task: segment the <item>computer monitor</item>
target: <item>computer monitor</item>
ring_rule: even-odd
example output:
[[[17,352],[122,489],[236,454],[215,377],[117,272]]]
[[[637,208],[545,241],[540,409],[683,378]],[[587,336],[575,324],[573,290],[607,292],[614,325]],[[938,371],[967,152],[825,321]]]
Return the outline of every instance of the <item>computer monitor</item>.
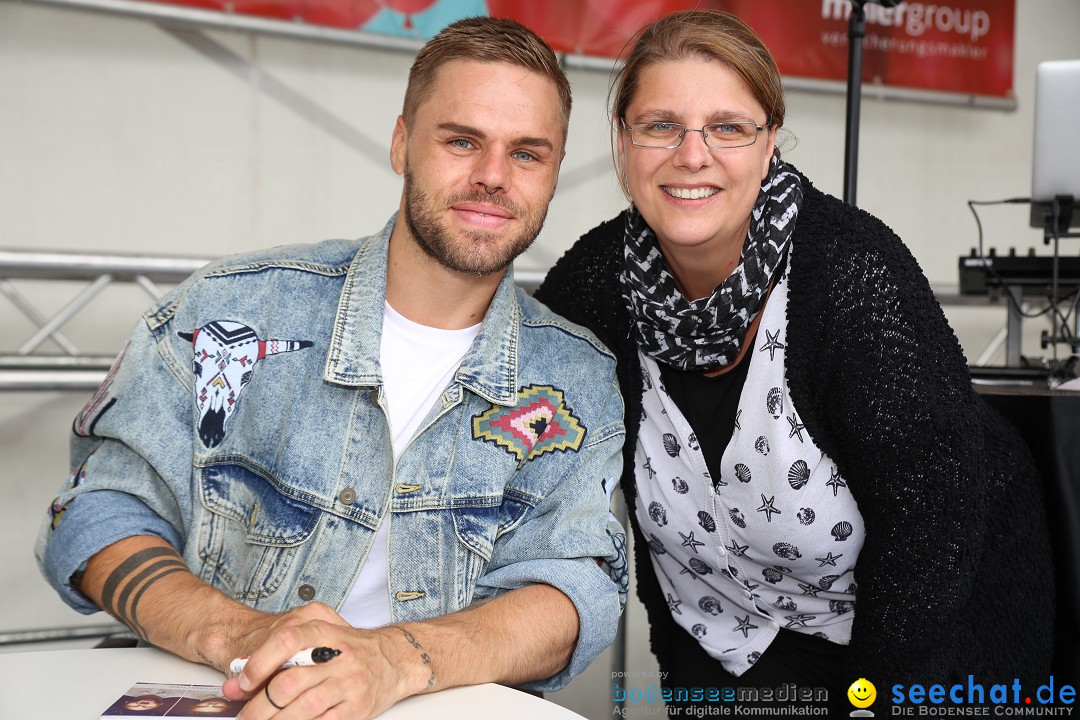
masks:
[[[1059,219],[1059,230],[1069,227],[1080,227],[1080,59],[1041,62],[1037,65],[1034,122],[1034,142],[1032,172],[1031,211],[1031,226],[1043,228],[1047,226],[1047,218],[1056,197],[1067,196],[1074,198],[1074,207],[1071,219]]]

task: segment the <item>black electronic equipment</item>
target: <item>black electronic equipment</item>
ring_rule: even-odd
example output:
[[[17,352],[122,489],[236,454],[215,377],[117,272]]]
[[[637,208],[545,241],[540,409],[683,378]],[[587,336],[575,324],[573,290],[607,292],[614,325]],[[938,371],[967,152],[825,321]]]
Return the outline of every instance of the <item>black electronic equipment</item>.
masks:
[[[1017,255],[1013,249],[1006,255],[999,255],[991,248],[987,256],[981,258],[973,248],[970,255],[959,257],[959,291],[961,295],[986,295],[996,288],[1009,287],[1020,287],[1024,295],[1046,297],[1050,295],[1053,278],[1054,256],[1036,254],[1032,247],[1026,255]],[[1080,287],[1080,256],[1064,256],[1058,258],[1058,290],[1060,295],[1067,295]]]

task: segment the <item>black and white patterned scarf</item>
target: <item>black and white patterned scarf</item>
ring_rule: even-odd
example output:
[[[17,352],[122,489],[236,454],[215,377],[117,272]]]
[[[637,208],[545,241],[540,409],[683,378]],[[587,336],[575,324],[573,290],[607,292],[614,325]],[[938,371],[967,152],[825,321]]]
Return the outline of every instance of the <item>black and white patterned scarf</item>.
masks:
[[[683,296],[669,272],[653,231],[635,208],[631,208],[625,227],[625,268],[621,277],[623,297],[635,321],[638,345],[646,355],[678,369],[712,369],[729,364],[736,358],[748,327],[759,311],[786,253],[803,195],[800,177],[775,155],[752,211],[751,222],[738,267],[708,297],[690,301]]]

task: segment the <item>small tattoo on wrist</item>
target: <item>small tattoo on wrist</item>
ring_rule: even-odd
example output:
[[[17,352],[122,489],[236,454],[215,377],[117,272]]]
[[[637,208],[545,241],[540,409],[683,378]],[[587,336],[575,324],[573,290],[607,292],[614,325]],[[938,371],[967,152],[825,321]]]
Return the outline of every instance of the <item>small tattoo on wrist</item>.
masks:
[[[430,656],[424,650],[422,646],[411,632],[404,628],[396,625],[390,627],[392,627],[402,632],[408,642],[415,648],[420,651],[420,657],[423,663],[427,666],[430,673],[427,684],[427,689],[433,688],[436,683],[436,674],[431,662]]]

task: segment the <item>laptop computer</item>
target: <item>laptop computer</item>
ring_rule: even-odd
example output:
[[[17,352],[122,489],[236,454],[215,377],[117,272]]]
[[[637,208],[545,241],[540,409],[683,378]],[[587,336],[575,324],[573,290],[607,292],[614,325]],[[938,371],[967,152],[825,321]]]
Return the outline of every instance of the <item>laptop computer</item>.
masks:
[[[1041,62],[1037,65],[1034,123],[1034,137],[1031,196],[1032,200],[1031,226],[1045,227],[1045,214],[1056,196],[1071,196],[1080,205],[1080,59]],[[1080,225],[1080,212],[1073,212],[1072,226]]]

